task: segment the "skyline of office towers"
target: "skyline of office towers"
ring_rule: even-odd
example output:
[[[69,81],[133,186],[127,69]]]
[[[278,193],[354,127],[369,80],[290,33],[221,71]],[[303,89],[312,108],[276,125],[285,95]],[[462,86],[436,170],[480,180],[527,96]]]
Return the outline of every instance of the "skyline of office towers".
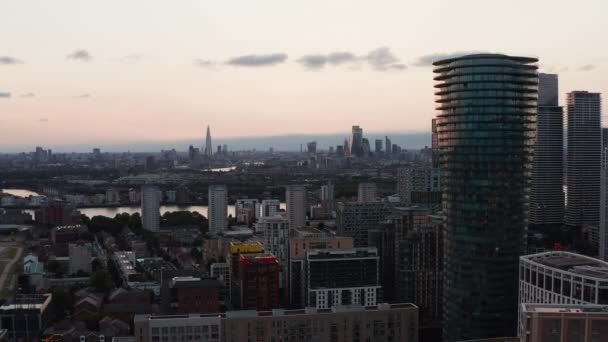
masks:
[[[443,213],[446,232],[445,245],[444,315],[443,334],[445,340],[452,341],[507,336],[514,336],[517,317],[517,287],[519,256],[525,249],[525,234],[528,218],[528,197],[530,184],[538,93],[537,59],[496,54],[475,54],[434,62],[438,135],[443,194]]]
[[[359,183],[358,188],[358,193],[357,202],[360,203],[369,203],[376,202],[378,194],[377,193],[377,185],[374,183]]]
[[[155,232],[159,231],[160,227],[160,191],[158,187],[151,185],[144,185],[141,189],[141,211],[142,227],[147,230]]]
[[[385,136],[385,153],[387,154],[391,154],[392,152],[392,143],[388,136]]]
[[[289,228],[292,229],[301,227],[306,224],[306,212],[307,196],[306,189],[304,185],[290,185],[286,187],[286,205],[287,217],[289,221]]]
[[[359,157],[363,155],[363,130],[360,126],[356,125],[352,125],[352,135],[350,151],[351,154]]]
[[[585,91],[574,91],[567,94],[567,171],[566,175],[567,199],[564,221],[565,225],[580,227],[584,225],[598,226],[599,222],[600,210],[601,154],[601,98],[599,93],[593,93]]]
[[[563,188],[563,176],[564,172],[563,165],[563,118],[563,108],[559,106],[558,75],[539,73],[539,91],[536,141],[535,146],[530,197],[530,214],[529,219],[531,225],[558,225],[563,223],[565,203]]]
[[[207,127],[205,143],[204,150],[204,155],[210,158],[213,157],[213,150],[211,136],[210,130],[210,126],[208,125]]]
[[[227,201],[228,197],[226,185],[210,185],[208,189],[208,217],[209,233],[216,234],[223,232],[227,227]]]

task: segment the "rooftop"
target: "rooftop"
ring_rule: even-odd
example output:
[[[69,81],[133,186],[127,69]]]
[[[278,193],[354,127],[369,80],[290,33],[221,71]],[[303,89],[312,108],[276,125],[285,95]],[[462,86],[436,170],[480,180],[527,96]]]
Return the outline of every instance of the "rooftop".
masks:
[[[569,252],[557,251],[559,252],[547,252],[523,256],[520,258],[523,260],[552,268],[577,274],[584,276],[608,281],[608,263],[601,260]]]
[[[579,304],[522,304],[522,311],[525,312],[552,313],[595,313],[608,315],[608,305]]]

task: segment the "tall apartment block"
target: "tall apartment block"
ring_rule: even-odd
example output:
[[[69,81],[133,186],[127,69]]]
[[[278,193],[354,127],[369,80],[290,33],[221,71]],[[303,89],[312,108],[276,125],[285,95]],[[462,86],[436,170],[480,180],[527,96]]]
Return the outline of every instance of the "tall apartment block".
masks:
[[[211,185],[208,189],[208,204],[209,202],[208,211],[209,233],[216,234],[223,232],[227,227],[227,201],[228,195],[226,186],[222,185]]]
[[[278,262],[272,254],[261,253],[259,254],[240,254],[238,264],[238,271],[236,279],[236,285],[238,294],[238,298],[232,298],[233,305],[237,308],[245,310],[268,310],[280,307],[280,294],[279,283],[280,267]]]
[[[444,323],[443,337],[447,341],[488,338],[515,335],[515,324],[517,317],[517,284],[519,257],[525,250],[525,235],[529,212],[529,194],[536,124],[538,89],[537,59],[496,54],[474,54],[434,62],[436,106],[438,114],[436,123],[442,180],[444,222],[446,230],[445,244]]]
[[[230,242],[230,244],[226,259],[228,266],[229,290],[228,288],[229,299],[237,308],[240,304],[241,292],[240,294],[239,273],[239,263],[241,255],[255,255],[264,253],[264,245],[258,241],[256,242]]]
[[[608,261],[608,128],[602,128],[602,158],[600,184],[600,221],[598,229],[599,239],[599,243],[598,247],[599,257],[601,260]]]
[[[235,204],[235,211],[236,221],[239,223],[249,224],[260,218],[260,204],[257,199],[238,199]]]
[[[331,182],[321,186],[321,205],[324,211],[328,216],[332,214],[335,208],[335,202],[334,204],[335,199],[334,194],[334,186]]]
[[[264,245],[267,252],[271,253],[276,257],[280,267],[280,288],[285,290],[285,298],[287,293],[288,275],[289,245],[289,221],[281,215],[279,215],[272,217],[265,217],[260,219],[260,221],[256,223],[256,231],[264,231]]]
[[[148,185],[144,185],[141,189],[141,207],[142,227],[147,230],[151,231],[156,232],[160,229],[160,191],[157,186]]]
[[[274,216],[279,214],[280,210],[280,201],[278,200],[262,200],[260,207],[260,217]]]
[[[566,176],[567,194],[567,199],[564,223],[571,226],[598,225],[600,213],[601,152],[601,97],[599,93],[592,93],[585,91],[575,91],[567,94],[567,172]]]
[[[353,237],[356,247],[363,247],[368,245],[368,235],[369,231],[378,227],[391,213],[392,209],[391,205],[384,202],[361,203],[355,202],[350,202],[344,203],[340,202],[337,206],[337,213],[336,222],[338,229],[338,234],[342,236]]]
[[[397,180],[397,192],[400,198],[401,203],[405,205],[419,204],[431,207],[433,206],[438,207],[441,203],[441,180],[439,168],[432,168],[431,165],[416,165],[399,168]]]
[[[563,108],[559,106],[558,95],[558,76],[554,74],[541,74],[539,76],[539,91],[537,125],[530,198],[530,211],[529,224],[538,226],[557,225],[562,223],[564,218],[563,165],[563,133]]]
[[[304,185],[289,185],[286,189],[286,203],[287,215],[289,222],[289,229],[305,226],[306,222],[306,214],[307,194],[306,189]]]
[[[358,198],[357,202],[360,203],[369,203],[376,202],[378,198],[377,189],[377,187],[375,183],[359,183],[358,188]]]
[[[306,280],[306,255],[309,250],[343,249],[350,249],[354,248],[354,242],[353,238],[330,235],[315,228],[309,227],[303,227],[290,231],[289,246],[289,303],[291,307],[298,308],[305,306],[306,290],[307,285]]]
[[[375,305],[381,300],[381,288],[379,276],[379,257],[375,248],[367,248],[310,250],[306,253],[305,266],[306,306],[321,309],[326,309],[338,305],[345,305],[358,304],[366,306]]]

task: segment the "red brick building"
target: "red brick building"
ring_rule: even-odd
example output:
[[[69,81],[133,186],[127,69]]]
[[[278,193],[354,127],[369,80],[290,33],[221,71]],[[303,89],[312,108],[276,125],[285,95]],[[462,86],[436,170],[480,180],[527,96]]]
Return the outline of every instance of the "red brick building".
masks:
[[[238,303],[240,309],[267,310],[280,307],[280,296],[279,281],[280,267],[276,258],[271,254],[242,254],[239,259],[238,286],[239,299]]]
[[[219,312],[220,296],[220,289],[222,285],[217,279],[203,279],[196,277],[176,277],[172,279],[171,288],[173,299],[171,304],[176,314],[205,313],[212,313]]]

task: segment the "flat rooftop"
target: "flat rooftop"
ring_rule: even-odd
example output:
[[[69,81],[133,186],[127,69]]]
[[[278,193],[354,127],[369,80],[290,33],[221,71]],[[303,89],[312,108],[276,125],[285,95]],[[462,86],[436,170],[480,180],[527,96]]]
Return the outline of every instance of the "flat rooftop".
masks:
[[[602,313],[608,316],[608,305],[579,304],[522,304],[523,311],[527,312],[550,313]]]
[[[521,258],[524,260],[534,262],[549,267],[590,277],[599,278],[608,281],[608,263],[601,260],[573,253],[559,251],[561,252],[548,252],[523,256]]]

